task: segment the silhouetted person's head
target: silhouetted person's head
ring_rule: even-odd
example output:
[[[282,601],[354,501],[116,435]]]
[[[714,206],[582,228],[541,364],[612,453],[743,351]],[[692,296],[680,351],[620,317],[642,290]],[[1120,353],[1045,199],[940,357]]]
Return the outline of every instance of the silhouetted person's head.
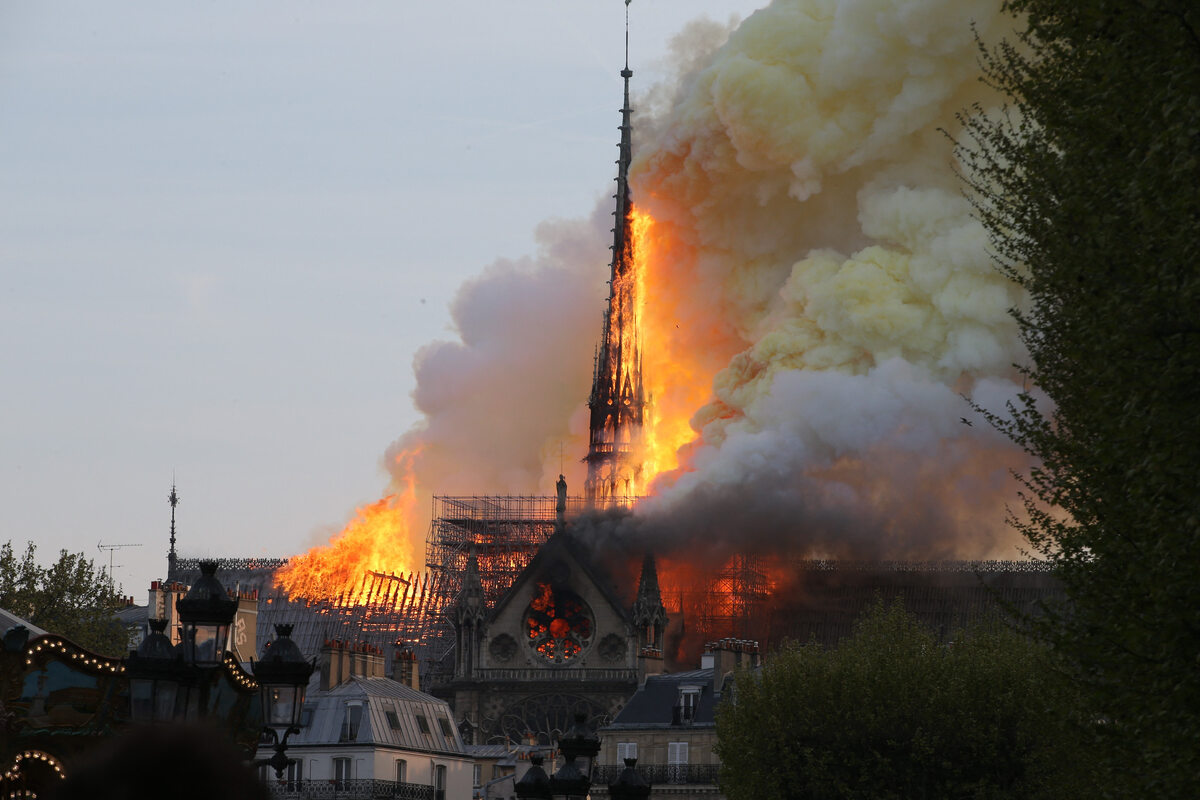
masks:
[[[149,727],[131,730],[113,739],[68,770],[67,776],[50,794],[51,800],[140,800],[144,798],[167,797],[177,800],[268,800],[269,792],[246,764],[245,755],[230,742],[226,732],[200,726],[179,725]]]

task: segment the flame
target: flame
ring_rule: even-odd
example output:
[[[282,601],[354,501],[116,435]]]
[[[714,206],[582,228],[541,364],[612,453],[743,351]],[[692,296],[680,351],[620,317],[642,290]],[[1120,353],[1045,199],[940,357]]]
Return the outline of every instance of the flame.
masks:
[[[417,451],[406,451],[396,458],[406,469],[401,491],[358,509],[354,517],[328,544],[315,547],[303,554],[293,557],[275,573],[274,582],[291,596],[350,605],[366,602],[364,579],[371,573],[408,574],[418,570],[421,537],[415,536],[412,522],[415,518],[416,488],[411,463]]]
[[[713,320],[700,325],[688,312],[688,287],[680,284],[673,268],[686,246],[680,242],[673,226],[657,222],[645,209],[635,205],[631,210],[637,324],[633,327],[640,331],[643,375],[649,401],[644,431],[645,451],[642,475],[647,494],[653,494],[655,478],[686,467],[682,454],[699,436],[691,421],[693,413],[710,401],[713,380],[724,360],[736,350],[731,343],[714,350],[711,342],[725,338],[713,335],[719,326]]]
[[[684,663],[695,661],[707,641],[729,637],[765,642],[770,640],[771,619],[780,588],[794,583],[794,568],[779,556],[754,556],[734,555],[714,562],[690,555],[658,559],[658,575],[664,603],[668,606],[668,616],[685,621],[679,632],[674,657]]]

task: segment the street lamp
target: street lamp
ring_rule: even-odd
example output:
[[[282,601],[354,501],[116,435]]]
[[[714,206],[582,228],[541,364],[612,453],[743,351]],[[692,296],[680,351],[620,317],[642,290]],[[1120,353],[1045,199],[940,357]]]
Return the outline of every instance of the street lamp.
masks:
[[[592,763],[601,746],[597,735],[591,731],[586,722],[586,714],[578,712],[574,716],[574,723],[559,740],[559,750],[563,755],[564,763],[550,778],[551,796],[565,800],[583,800],[589,795]]]
[[[269,765],[275,770],[277,778],[282,779],[284,771],[291,761],[286,755],[288,736],[300,733],[299,723],[308,683],[316,664],[307,662],[295,642],[291,639],[292,625],[276,624],[276,640],[265,644],[261,659],[252,665],[253,672],[260,685],[260,695],[264,724],[264,732],[270,735],[275,751],[271,758],[256,760],[255,766]]]
[[[625,767],[615,783],[609,785],[610,797],[614,800],[644,800],[649,797],[652,787],[635,769],[637,758],[624,758]]]
[[[549,778],[543,767],[544,757],[539,753],[535,753],[530,756],[531,765],[520,780],[516,781],[514,787],[516,796],[522,800],[551,800],[552,797]]]
[[[185,664],[197,667],[215,667],[222,662],[230,628],[238,606],[238,600],[229,598],[224,588],[215,576],[217,565],[215,561],[201,561],[199,565],[202,574],[184,597],[176,600],[176,606],[182,625],[182,640]]]
[[[173,720],[180,692],[183,667],[168,637],[163,633],[168,620],[151,618],[148,622],[152,632],[143,641],[136,651],[131,651],[125,663],[130,685],[131,716],[134,722],[169,722]],[[186,707],[186,687],[184,695]]]

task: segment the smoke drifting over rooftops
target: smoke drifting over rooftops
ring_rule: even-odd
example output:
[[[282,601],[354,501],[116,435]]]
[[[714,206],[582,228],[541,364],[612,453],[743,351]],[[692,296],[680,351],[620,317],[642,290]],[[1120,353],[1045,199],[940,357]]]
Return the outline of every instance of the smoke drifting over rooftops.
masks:
[[[595,528],[661,550],[708,548],[718,561],[737,548],[857,558],[1011,557],[1016,536],[1005,527],[1005,505],[1015,490],[1008,471],[1025,467],[1026,457],[972,414],[962,395],[997,410],[1016,392],[1011,365],[1025,358],[1008,310],[1023,299],[992,267],[982,227],[971,218],[945,131],[954,134],[954,115],[973,103],[996,104],[979,81],[975,32],[989,42],[1005,34],[996,2],[949,0],[922,2],[781,0],[751,16],[728,35],[714,23],[691,24],[680,37],[677,80],[644,90],[645,106],[635,101],[633,201],[656,219],[647,283],[645,371],[664,387],[652,400],[660,420],[690,420],[697,438],[682,451],[681,469],[661,475],[635,518],[608,519]],[[574,493],[582,489],[591,359],[603,312],[611,204],[605,198],[589,221],[547,223],[539,233],[543,252],[520,262],[498,262],[461,290],[453,310],[459,341],[432,343],[418,355],[416,401],[427,422],[398,440],[389,453],[411,452],[417,483],[425,493],[549,493],[561,464]]]

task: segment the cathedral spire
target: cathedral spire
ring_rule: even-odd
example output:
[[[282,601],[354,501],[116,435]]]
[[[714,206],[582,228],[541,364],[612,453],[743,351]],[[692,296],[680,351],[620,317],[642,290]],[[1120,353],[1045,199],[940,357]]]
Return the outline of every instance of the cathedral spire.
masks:
[[[168,496],[168,500],[171,507],[170,540],[170,546],[168,554],[168,565],[167,580],[173,580],[176,575],[176,535],[175,510],[179,500],[174,479],[173,481],[171,491]]]
[[[480,575],[476,549],[473,544],[469,549],[463,579],[463,587],[458,596],[454,609],[454,620],[458,663],[456,669],[457,674],[470,677],[478,670],[482,644],[483,624],[486,614],[485,596]]]
[[[647,552],[644,559],[632,615],[634,624],[638,631],[640,647],[651,647],[661,650],[663,633],[667,622],[666,611],[662,601],[658,580],[656,564],[653,554]]]
[[[628,65],[628,2],[626,16],[626,59],[621,74],[624,84],[624,100],[621,117],[618,169],[616,184],[610,288],[601,341],[596,358],[593,385],[589,399],[590,417],[590,442],[587,458],[588,474],[584,494],[592,505],[609,505],[639,494],[642,480],[641,451],[645,404],[641,372],[640,333],[638,325],[632,205],[628,177],[632,154],[630,87],[631,70]]]
[[[463,587],[460,593],[459,600],[460,607],[472,613],[478,613],[483,610],[484,602],[484,593],[480,574],[476,548],[473,544],[469,549],[463,581]]]

